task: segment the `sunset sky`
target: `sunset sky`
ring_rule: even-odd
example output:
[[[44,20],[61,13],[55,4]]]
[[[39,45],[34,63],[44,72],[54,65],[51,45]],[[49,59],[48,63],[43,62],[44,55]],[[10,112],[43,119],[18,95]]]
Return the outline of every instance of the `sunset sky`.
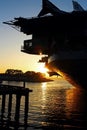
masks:
[[[32,17],[37,16],[41,9],[42,5],[42,0],[0,0],[0,72],[5,72],[6,69],[19,69],[23,70],[23,72],[30,70],[37,71],[39,71],[42,64],[38,63],[38,59],[39,60],[41,56],[30,55],[25,53],[21,52],[21,45],[23,45],[23,41],[30,38],[31,37],[24,34],[21,32],[19,32],[16,30],[7,25],[3,24],[3,22],[9,21],[14,19],[14,17]],[[72,1],[70,0],[49,0],[52,2],[58,7],[62,10],[67,11],[71,11],[73,10]],[[87,10],[87,0],[75,0],[77,1],[81,4],[83,8]]]

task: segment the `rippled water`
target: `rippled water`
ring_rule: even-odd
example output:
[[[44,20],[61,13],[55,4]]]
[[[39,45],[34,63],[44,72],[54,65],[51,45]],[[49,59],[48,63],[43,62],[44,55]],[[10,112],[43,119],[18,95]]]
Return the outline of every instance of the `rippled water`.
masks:
[[[27,127],[18,127],[18,129],[23,130],[21,129],[32,130],[36,129],[40,130],[48,130],[46,129],[65,130],[82,129],[86,129],[87,127],[87,93],[86,91],[79,88],[77,88],[73,86],[66,81],[61,78],[51,82],[37,83],[26,83],[26,87],[33,90],[33,91],[29,96],[29,109],[28,118]],[[23,124],[24,120],[24,98],[23,96],[21,100],[20,115],[20,124]],[[12,108],[11,117],[10,117],[12,121],[14,120],[15,106],[15,95],[13,99],[13,104]],[[5,109],[4,115],[5,117],[3,118],[7,119],[7,106]],[[10,82],[9,84],[14,83],[12,84],[18,85],[22,85],[22,83]],[[13,127],[10,128],[14,129]],[[8,96],[7,99],[8,101]]]

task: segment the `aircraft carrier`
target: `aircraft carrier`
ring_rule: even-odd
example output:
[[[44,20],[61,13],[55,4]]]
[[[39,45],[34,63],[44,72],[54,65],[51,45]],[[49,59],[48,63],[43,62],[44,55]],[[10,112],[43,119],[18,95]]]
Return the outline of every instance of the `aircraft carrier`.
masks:
[[[15,28],[24,33],[27,35],[31,35],[32,33],[32,39],[26,40],[24,40],[23,47],[22,45],[21,51],[29,54],[33,54],[38,55],[42,53],[42,54],[47,56],[44,61],[46,62],[47,67],[53,71],[58,73],[62,76],[72,84],[76,86],[79,86],[86,89],[87,87],[87,75],[86,77],[87,71],[87,11],[82,8],[80,4],[75,1],[72,1],[73,11],[69,12],[64,12],[66,11],[61,10],[48,0],[43,0],[42,3],[43,3],[42,8],[36,17],[28,18],[18,17],[13,20],[5,22],[3,23],[10,25]],[[43,57],[42,60],[43,62]]]

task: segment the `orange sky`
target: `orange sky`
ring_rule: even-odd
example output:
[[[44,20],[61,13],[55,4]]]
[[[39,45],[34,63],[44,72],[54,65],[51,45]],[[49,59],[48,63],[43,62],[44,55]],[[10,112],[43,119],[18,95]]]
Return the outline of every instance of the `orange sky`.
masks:
[[[23,72],[28,71],[38,71],[36,72],[40,71],[41,66],[45,65],[42,63],[38,63],[38,62],[41,57],[40,55],[32,55],[21,52],[21,45],[23,45],[23,41],[26,39],[30,39],[31,37],[32,36],[28,36],[12,28],[7,25],[2,24],[0,32],[1,39],[0,40],[0,73],[3,72],[4,72],[8,69],[19,69],[23,71]]]

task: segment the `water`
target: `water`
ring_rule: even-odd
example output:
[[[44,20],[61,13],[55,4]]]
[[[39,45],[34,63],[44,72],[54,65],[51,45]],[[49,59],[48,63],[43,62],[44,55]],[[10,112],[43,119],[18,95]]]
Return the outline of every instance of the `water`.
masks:
[[[77,130],[86,129],[87,127],[87,92],[79,88],[77,88],[74,86],[73,86],[66,81],[61,78],[58,78],[57,80],[49,82],[37,83],[26,83],[26,87],[33,90],[33,91],[34,92],[30,93],[29,100],[29,110],[27,123],[27,127],[25,127],[22,125],[19,127],[17,128],[20,130],[24,129],[29,130],[48,130],[52,129],[57,130],[71,130],[75,129]],[[23,124],[24,120],[24,98],[23,96],[21,100],[20,115],[20,124]],[[14,120],[15,106],[14,108],[15,100],[15,96],[13,99],[13,105],[10,119],[13,121]],[[9,82],[9,84],[20,85],[22,86],[22,84],[20,81],[19,83],[15,82]],[[7,106],[5,109],[4,115],[5,121],[7,118]],[[13,129],[16,129],[12,127],[10,127]],[[8,97],[7,98],[8,100]]]

